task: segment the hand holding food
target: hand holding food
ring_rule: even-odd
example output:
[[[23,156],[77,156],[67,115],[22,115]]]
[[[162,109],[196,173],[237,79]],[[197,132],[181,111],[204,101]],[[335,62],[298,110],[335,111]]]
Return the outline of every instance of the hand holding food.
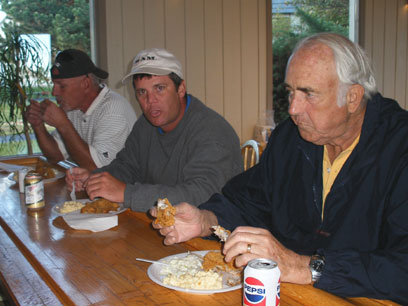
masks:
[[[173,225],[175,221],[174,216],[176,212],[176,210],[171,204],[166,197],[163,199],[158,199],[157,204],[157,216],[154,222],[155,224],[159,224],[162,226],[171,226]]]
[[[211,224],[218,224],[217,219],[213,213],[205,210],[201,210],[185,202],[183,202],[173,207],[177,209],[174,218],[175,221],[173,225],[164,227],[157,223],[153,222],[152,224],[153,228],[159,229],[161,234],[165,237],[164,244],[169,245],[186,241],[196,237],[200,237],[209,236],[211,233],[210,228]],[[153,207],[149,210],[153,217],[157,217],[158,213],[157,207]]]

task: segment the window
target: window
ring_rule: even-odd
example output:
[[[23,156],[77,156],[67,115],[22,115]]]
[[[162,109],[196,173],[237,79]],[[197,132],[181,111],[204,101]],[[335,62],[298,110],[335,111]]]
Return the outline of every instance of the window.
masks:
[[[297,41],[306,36],[320,32],[335,32],[347,36],[353,41],[358,42],[358,14],[359,0],[272,0],[272,37],[273,59],[273,101],[275,117],[275,121],[279,123],[288,117],[287,109],[288,105],[285,89],[283,85],[285,74],[286,64],[292,50]]]
[[[9,64],[0,66],[1,81],[0,92],[0,155],[32,154],[40,152],[31,128],[22,115],[30,99],[52,98],[49,71],[51,61],[59,51],[70,48],[80,49],[91,55],[90,20],[89,8],[91,0],[61,1],[37,0],[0,0],[0,54],[3,63]],[[21,51],[30,51],[30,54],[19,53],[20,58],[11,52],[12,48],[6,48],[7,44],[10,46],[19,47]],[[18,89],[12,80],[18,73]],[[21,96],[26,95],[26,100]],[[35,48],[30,49],[30,45]]]

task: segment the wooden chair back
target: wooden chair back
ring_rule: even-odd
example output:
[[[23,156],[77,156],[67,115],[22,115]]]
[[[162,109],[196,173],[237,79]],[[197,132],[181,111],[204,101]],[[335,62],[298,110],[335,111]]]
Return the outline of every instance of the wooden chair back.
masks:
[[[259,145],[256,141],[251,139],[251,140],[246,141],[241,147],[241,151],[243,159],[244,165],[244,171],[245,171],[253,166],[259,162],[260,153],[259,150]]]

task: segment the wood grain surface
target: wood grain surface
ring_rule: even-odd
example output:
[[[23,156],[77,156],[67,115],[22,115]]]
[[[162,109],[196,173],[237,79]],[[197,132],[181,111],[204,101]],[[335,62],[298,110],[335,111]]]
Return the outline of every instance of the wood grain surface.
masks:
[[[164,246],[162,237],[150,226],[151,220],[146,213],[127,211],[118,215],[118,226],[106,231],[95,233],[88,231],[71,229],[61,217],[52,212],[51,208],[70,198],[63,178],[45,185],[45,209],[39,213],[29,213],[25,207],[23,194],[19,193],[17,184],[7,178],[8,173],[0,172],[0,278],[2,285],[9,293],[11,302],[20,305],[238,305],[242,304],[242,290],[210,295],[189,294],[164,288],[151,281],[147,275],[147,270],[150,264],[136,261],[136,256],[156,260],[171,255],[193,250],[221,249],[219,242],[197,238],[186,243],[170,246]],[[314,288],[310,285],[285,284],[281,284],[281,305],[398,305],[389,301],[381,301],[364,298],[344,299]],[[37,157],[24,159],[14,159],[9,162],[16,164],[32,164],[36,162]],[[85,193],[78,193],[76,198],[86,198]]]

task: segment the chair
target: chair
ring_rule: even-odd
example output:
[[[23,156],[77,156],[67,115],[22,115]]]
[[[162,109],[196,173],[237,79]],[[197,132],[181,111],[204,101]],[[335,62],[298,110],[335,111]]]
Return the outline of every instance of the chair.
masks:
[[[245,171],[253,166],[259,162],[260,153],[259,152],[259,143],[252,139],[247,141],[241,146],[241,151],[244,163],[244,171]]]

